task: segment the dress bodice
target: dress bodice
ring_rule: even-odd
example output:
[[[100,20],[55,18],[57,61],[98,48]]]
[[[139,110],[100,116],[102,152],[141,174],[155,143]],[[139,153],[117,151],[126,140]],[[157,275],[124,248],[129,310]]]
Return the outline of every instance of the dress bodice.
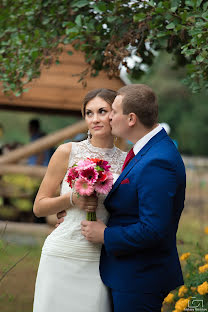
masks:
[[[99,259],[101,246],[100,244],[93,244],[87,241],[81,233],[81,221],[86,220],[86,212],[75,206],[69,209],[63,223],[60,224],[47,238],[42,249],[44,253],[76,258],[81,258],[89,260],[95,260]],[[77,143],[73,142],[72,145],[68,166],[71,167],[81,159],[92,158],[99,158],[108,161],[111,166],[110,170],[113,173],[114,183],[120,174],[122,166],[126,157],[126,153],[120,150],[116,147],[110,148],[99,148],[92,145],[88,139]],[[106,195],[98,195],[98,204],[96,212],[97,218],[102,220],[105,223],[107,223],[108,217],[108,213],[103,204]],[[60,195],[65,194],[71,190],[66,180],[67,172],[61,184],[61,190]]]

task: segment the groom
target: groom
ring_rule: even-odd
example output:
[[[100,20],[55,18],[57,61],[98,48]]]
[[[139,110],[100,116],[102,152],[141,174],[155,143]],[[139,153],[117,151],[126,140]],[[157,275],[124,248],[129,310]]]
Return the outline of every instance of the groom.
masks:
[[[94,222],[82,221],[82,234],[91,242],[102,242],[103,246],[101,255],[100,272],[103,282],[110,288],[115,312],[159,312],[164,298],[170,291],[183,283],[183,279],[176,246],[176,234],[180,217],[184,206],[186,177],[183,161],[174,144],[165,131],[158,123],[158,107],[156,97],[151,88],[142,84],[132,84],[119,89],[112,107],[111,119],[112,133],[117,136],[127,139],[134,143],[134,147],[128,154],[123,167],[123,171],[105,200],[105,205],[110,214],[107,226],[100,221]]]

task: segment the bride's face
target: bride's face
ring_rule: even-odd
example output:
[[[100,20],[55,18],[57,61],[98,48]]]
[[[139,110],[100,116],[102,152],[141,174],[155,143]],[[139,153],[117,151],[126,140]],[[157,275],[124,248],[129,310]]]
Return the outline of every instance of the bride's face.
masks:
[[[111,128],[110,123],[109,116],[112,110],[110,105],[106,101],[99,97],[95,97],[95,98],[88,102],[86,106],[85,117],[86,123],[87,121],[88,128],[92,136],[97,136],[95,137],[102,136],[111,135]]]

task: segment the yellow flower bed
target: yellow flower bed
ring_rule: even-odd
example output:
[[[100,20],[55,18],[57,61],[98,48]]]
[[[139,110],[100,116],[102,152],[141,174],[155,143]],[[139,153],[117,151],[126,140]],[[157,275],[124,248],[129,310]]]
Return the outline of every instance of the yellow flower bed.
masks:
[[[173,293],[169,293],[168,295],[164,300],[165,303],[172,303],[174,300],[174,294]]]
[[[188,305],[189,299],[186,299],[182,298],[178,300],[175,305],[175,311],[180,312],[184,311],[184,310]]]
[[[187,260],[190,256],[190,252],[189,252],[182,254],[180,258],[181,261],[183,261]]]
[[[206,280],[205,282],[197,287],[197,290],[200,295],[204,295],[208,293],[208,284]]]
[[[181,297],[182,297],[188,292],[188,288],[184,285],[180,287],[178,292],[178,296]]]
[[[208,263],[204,265],[199,267],[199,272],[202,273],[206,272],[208,269]]]
[[[198,300],[203,303],[203,307],[208,307],[208,262],[208,254],[203,254],[203,250],[198,250],[197,252],[192,254],[189,252],[183,253],[180,257],[181,262],[183,262],[182,268],[183,268],[184,281],[184,285],[183,285],[176,290],[172,291],[168,295],[164,300],[163,305],[164,311],[171,312],[183,312],[189,306],[189,302],[194,297],[196,301]]]

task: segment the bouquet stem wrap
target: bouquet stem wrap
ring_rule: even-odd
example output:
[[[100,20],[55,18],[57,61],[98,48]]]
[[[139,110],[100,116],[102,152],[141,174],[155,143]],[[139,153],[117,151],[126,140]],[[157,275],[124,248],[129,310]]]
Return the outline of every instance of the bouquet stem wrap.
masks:
[[[97,220],[96,216],[96,212],[87,212],[87,216],[86,220],[89,221],[96,221]]]

